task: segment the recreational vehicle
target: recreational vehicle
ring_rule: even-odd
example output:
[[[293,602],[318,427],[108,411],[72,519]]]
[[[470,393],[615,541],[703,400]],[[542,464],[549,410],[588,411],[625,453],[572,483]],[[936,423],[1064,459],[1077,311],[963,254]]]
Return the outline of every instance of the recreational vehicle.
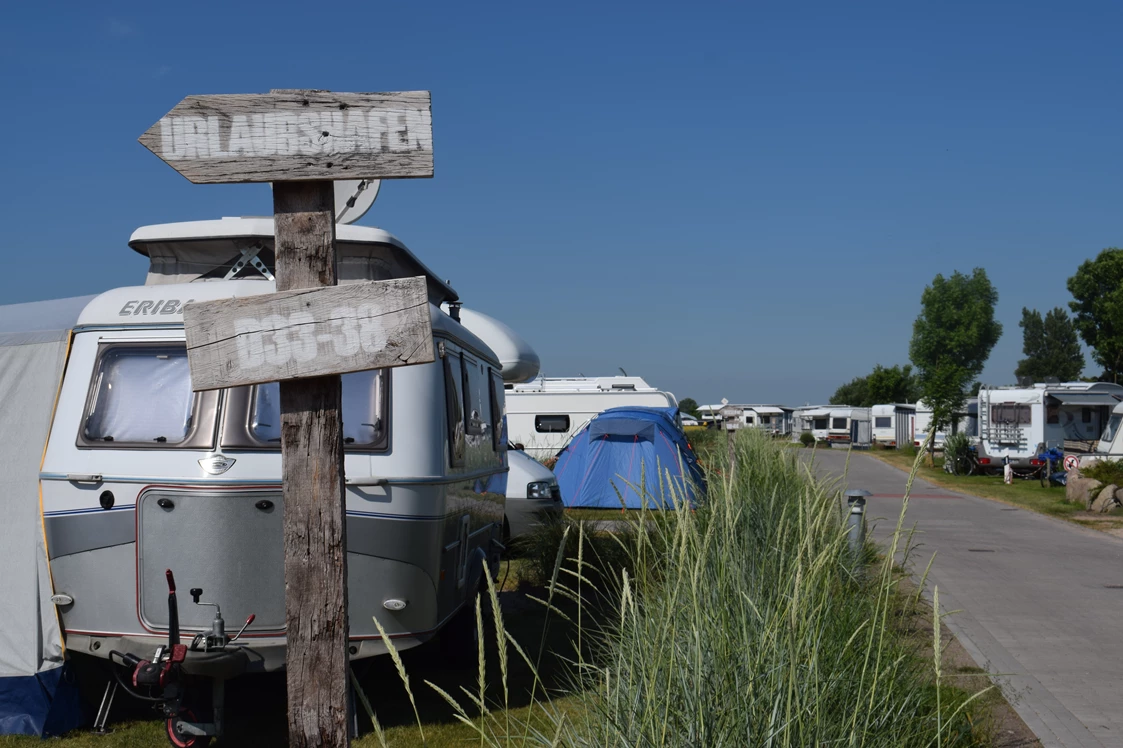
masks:
[[[807,405],[795,409],[792,414],[792,436],[796,442],[803,433],[808,432],[812,434],[817,442],[826,442],[830,428],[831,406],[815,406]]]
[[[1089,453],[1098,451],[1104,441],[1100,436],[1111,436],[1113,441],[1115,433],[1104,433],[1113,412],[1123,399],[1123,386],[1111,383],[1068,382],[1064,383],[1039,383],[1028,386],[981,387],[978,397],[978,460],[981,465],[997,467],[1008,459],[1016,468],[1030,467],[1033,459],[1045,449],[1058,449],[1068,453]]]
[[[874,443],[888,447],[896,447],[912,445],[914,441],[916,412],[916,406],[907,404],[877,404],[870,407],[870,416],[872,424],[872,438]]]
[[[791,430],[791,409],[773,405],[729,405],[715,404],[699,406],[699,413],[703,423],[711,423],[720,420],[720,411],[724,408],[740,408],[743,412],[743,426],[760,430],[775,436],[788,434]]]
[[[254,218],[148,226],[135,231],[129,245],[152,263],[145,286],[109,290],[87,303],[70,330],[63,377],[38,478],[47,551],[61,626],[70,652],[108,658],[111,652],[150,652],[171,628],[165,570],[173,570],[182,588],[196,588],[232,622],[248,621],[240,638],[216,652],[188,651],[185,666],[224,678],[243,672],[278,670],[285,662],[285,615],[279,402],[277,383],[192,393],[181,317],[186,303],[273,292],[273,220]],[[429,295],[435,361],[428,364],[347,374],[342,377],[345,495],[351,658],[358,659],[385,653],[375,616],[400,650],[427,641],[473,599],[485,568],[496,572],[503,538],[507,452],[502,427],[505,370],[527,371],[530,361],[501,362],[488,344],[439,307],[442,302],[458,303],[456,291],[429,270],[394,236],[373,227],[337,226],[340,283],[424,275]],[[179,611],[179,625],[188,637],[212,631],[214,609],[188,603]],[[26,376],[51,376],[47,366]]]
[[[506,412],[511,441],[522,446],[529,455],[541,460],[556,456],[592,417],[610,408],[628,406],[659,407],[678,407],[674,394],[656,389],[637,376],[615,376],[610,377],[552,378],[539,377],[526,384],[506,384]]]
[[[954,414],[954,424],[953,433],[964,433],[969,437],[976,437],[978,433],[977,415],[978,411],[978,398],[969,398],[965,404],[964,411]],[[912,441],[914,446],[920,446],[924,440],[931,426],[933,412],[930,406],[923,400],[918,400],[914,408],[915,416]],[[946,430],[938,430],[933,437],[932,448],[936,450],[942,450],[947,434]]]

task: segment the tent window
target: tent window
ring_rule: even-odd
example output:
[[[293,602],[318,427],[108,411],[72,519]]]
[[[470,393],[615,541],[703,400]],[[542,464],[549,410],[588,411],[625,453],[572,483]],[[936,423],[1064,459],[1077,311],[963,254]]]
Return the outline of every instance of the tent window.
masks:
[[[875,428],[892,428],[892,418],[888,416],[880,416],[875,418]]]
[[[1081,410],[1082,419],[1082,423],[1088,424],[1092,423],[1092,409],[1088,407],[1083,407]]]
[[[763,425],[771,425],[771,415],[760,415],[760,423]]]
[[[466,449],[463,412],[461,408],[463,380],[458,355],[447,351],[443,360],[445,387],[447,436],[449,445],[450,463],[452,467],[459,467],[464,465]],[[455,366],[452,359],[457,359]]]
[[[535,418],[535,428],[538,433],[564,433],[569,431],[570,425],[570,419],[568,415],[537,415]]]
[[[368,446],[383,443],[385,434],[384,410],[385,406],[384,390],[385,374],[382,369],[342,374],[342,404],[343,436],[345,446]],[[255,386],[251,404],[249,430],[254,439],[259,442],[277,444],[281,439],[281,425],[278,382]]]
[[[831,428],[836,430],[840,429],[844,429],[848,428],[848,419],[844,417],[840,418],[837,417],[832,419],[832,424]]]
[[[192,427],[196,398],[191,386],[185,346],[122,346],[107,349],[99,361],[83,431],[84,438],[90,441],[119,443],[180,444],[186,440]]]

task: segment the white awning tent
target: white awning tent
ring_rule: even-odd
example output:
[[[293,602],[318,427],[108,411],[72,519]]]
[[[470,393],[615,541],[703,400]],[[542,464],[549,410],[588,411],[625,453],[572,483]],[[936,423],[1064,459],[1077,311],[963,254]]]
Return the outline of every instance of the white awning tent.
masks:
[[[77,689],[62,678],[65,655],[59,621],[50,598],[53,593],[47,559],[39,496],[39,473],[56,395],[65,364],[71,329],[91,296],[0,307],[0,547],[3,551],[4,570],[0,577],[0,700],[0,734],[60,734],[79,725],[81,717]]]

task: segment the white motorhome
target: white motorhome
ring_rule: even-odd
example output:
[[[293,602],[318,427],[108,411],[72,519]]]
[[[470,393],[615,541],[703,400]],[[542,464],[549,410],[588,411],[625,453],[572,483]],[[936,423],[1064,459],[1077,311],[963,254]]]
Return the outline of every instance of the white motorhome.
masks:
[[[872,424],[872,438],[875,443],[888,447],[897,447],[913,444],[915,434],[916,406],[908,404],[877,404],[870,407],[870,416]]]
[[[628,406],[657,407],[678,407],[674,395],[651,386],[640,377],[628,376],[552,378],[539,377],[528,383],[506,385],[506,410],[511,442],[522,445],[526,452],[537,459],[547,459],[557,455],[592,417],[610,408]]]
[[[182,588],[197,587],[237,625],[254,615],[243,637],[217,655],[210,651],[207,667],[225,677],[243,671],[276,670],[284,665],[285,637],[280,430],[277,384],[192,393],[187,365],[182,314],[185,303],[272,293],[273,221],[269,218],[215,220],[142,227],[133,234],[129,245],[152,262],[146,286],[110,290],[88,303],[72,328],[65,367],[39,478],[50,568],[69,651],[107,658],[111,650],[149,652],[167,635],[169,620],[164,570],[172,569]],[[376,615],[398,648],[409,648],[430,639],[474,597],[485,567],[496,572],[502,545],[506,443],[502,440],[503,366],[489,346],[439,307],[442,302],[458,302],[457,293],[427,268],[395,237],[371,226],[337,226],[340,283],[424,275],[428,287],[434,343],[434,363],[343,375],[342,393],[351,657],[357,660],[387,651],[373,620]],[[180,610],[180,624],[188,636],[210,630],[213,609],[186,604]],[[245,279],[234,279],[248,251],[260,261]],[[201,654],[191,651],[184,666],[189,671]]]
[[[978,438],[977,453],[980,464],[998,466],[1008,459],[1017,468],[1030,467],[1032,460],[1045,449],[1058,449],[1068,453],[1090,453],[1096,450],[1114,409],[1123,399],[1123,386],[1102,382],[1069,382],[1065,383],[1038,383],[1028,386],[981,387],[978,396]]]

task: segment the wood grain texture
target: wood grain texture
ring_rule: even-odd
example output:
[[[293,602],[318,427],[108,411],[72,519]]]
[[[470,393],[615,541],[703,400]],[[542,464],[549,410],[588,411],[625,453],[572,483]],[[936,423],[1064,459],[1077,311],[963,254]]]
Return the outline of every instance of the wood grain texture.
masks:
[[[300,289],[265,295],[189,304],[183,310],[192,388],[198,391],[430,362],[434,360],[432,333],[425,277],[417,277],[311,289]]]
[[[289,746],[295,748],[350,746],[348,711],[349,626],[347,588],[346,536],[340,376],[334,375],[314,379],[280,382],[284,556],[286,588],[286,666]],[[278,290],[299,294],[303,288],[321,288],[329,292],[337,281],[334,218],[334,192],[330,181],[306,184],[280,183],[273,189],[276,224]]]
[[[287,90],[268,93],[188,96],[138,138],[139,142],[193,183],[277,182],[295,180],[314,180],[419,178],[433,176],[433,148],[430,92],[424,91],[373,93],[339,93],[305,90]]]

